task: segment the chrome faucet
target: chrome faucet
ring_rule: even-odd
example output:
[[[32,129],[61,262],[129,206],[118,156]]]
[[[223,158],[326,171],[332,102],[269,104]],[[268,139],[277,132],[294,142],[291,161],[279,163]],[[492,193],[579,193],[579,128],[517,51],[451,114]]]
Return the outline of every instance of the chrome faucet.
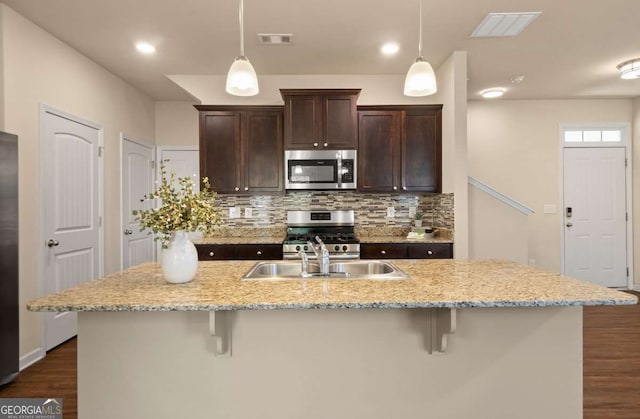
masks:
[[[306,277],[310,276],[308,272],[309,263],[308,258],[306,254],[302,249],[298,253],[301,259],[301,272],[300,276],[305,277]]]
[[[314,252],[317,258],[319,266],[319,271],[321,275],[329,275],[329,267],[330,261],[329,256],[329,252],[326,247],[322,240],[317,235],[315,238],[318,243],[316,246],[312,241],[306,242]]]

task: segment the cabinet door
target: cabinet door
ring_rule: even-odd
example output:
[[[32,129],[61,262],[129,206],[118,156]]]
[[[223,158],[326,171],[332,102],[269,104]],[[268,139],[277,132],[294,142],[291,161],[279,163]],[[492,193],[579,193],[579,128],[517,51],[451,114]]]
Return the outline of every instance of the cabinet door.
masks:
[[[440,111],[407,110],[403,118],[403,128],[401,138],[402,162],[401,166],[402,176],[402,190],[410,192],[420,191],[425,192],[439,192],[441,188],[441,145],[440,122]]]
[[[360,255],[361,259],[405,259],[407,256],[407,244],[394,244],[390,243],[384,244],[379,244],[365,243],[361,245],[361,253]]]
[[[408,258],[413,259],[449,259],[453,257],[453,245],[449,243],[417,243],[417,244],[408,244]]]
[[[282,259],[283,255],[282,250],[282,244],[248,244],[244,245],[240,245],[236,246],[235,259],[246,260],[269,260]]]
[[[230,260],[234,259],[234,245],[215,245],[197,244],[196,247],[198,254],[198,260]]]
[[[285,123],[284,134],[285,147],[288,149],[309,149],[320,148],[320,142],[322,111],[320,96],[315,95],[293,95],[289,96],[284,96],[285,103],[284,110],[285,114],[284,119]]]
[[[242,139],[242,157],[243,167],[242,192],[272,192],[283,191],[283,163],[282,122],[282,111],[249,111],[243,114]]]
[[[358,190],[364,192],[397,192],[400,181],[399,176],[399,165],[400,161],[399,144],[400,112],[394,111],[377,111],[359,111],[359,118],[358,176]]]
[[[352,95],[327,95],[322,98],[323,113],[322,136],[320,140],[322,148],[331,149],[355,149],[357,146],[357,109],[356,96]]]
[[[213,111],[200,113],[200,177],[208,176],[212,189],[220,193],[234,193],[240,191],[240,126],[241,116],[240,112]]]

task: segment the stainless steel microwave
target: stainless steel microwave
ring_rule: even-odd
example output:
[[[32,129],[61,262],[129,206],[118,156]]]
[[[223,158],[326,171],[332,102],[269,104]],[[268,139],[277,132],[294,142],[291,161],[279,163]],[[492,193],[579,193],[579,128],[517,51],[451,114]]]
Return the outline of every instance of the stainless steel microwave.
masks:
[[[356,189],[357,181],[357,150],[285,150],[285,188],[295,190],[333,190]]]

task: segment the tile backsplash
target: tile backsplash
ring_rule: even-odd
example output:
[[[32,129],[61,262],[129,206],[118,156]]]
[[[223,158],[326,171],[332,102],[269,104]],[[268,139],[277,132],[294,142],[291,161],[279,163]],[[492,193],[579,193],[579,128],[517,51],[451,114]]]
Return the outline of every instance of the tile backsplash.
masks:
[[[218,195],[217,203],[222,210],[223,220],[221,227],[284,228],[286,224],[286,213],[290,210],[355,210],[356,226],[366,228],[371,227],[410,226],[413,220],[409,216],[409,207],[417,207],[424,215],[422,225],[453,230],[454,218],[454,194],[397,195],[393,194],[365,194],[348,191],[309,191],[299,192],[295,191],[280,195]],[[229,209],[239,207],[241,218],[230,218]],[[393,207],[395,211],[395,218],[387,218],[387,207]],[[244,218],[246,208],[251,208],[251,218]]]

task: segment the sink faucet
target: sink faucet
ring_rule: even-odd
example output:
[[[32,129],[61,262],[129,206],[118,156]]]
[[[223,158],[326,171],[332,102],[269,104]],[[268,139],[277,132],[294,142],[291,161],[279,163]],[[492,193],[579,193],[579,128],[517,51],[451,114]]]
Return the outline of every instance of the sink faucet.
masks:
[[[317,258],[319,266],[319,270],[321,275],[329,275],[329,266],[330,262],[329,257],[329,252],[326,247],[322,240],[317,235],[315,238],[319,245],[316,245],[310,241],[307,243],[311,248],[314,252]]]
[[[301,272],[300,276],[304,277],[308,277],[309,275],[308,271],[309,263],[307,255],[302,249],[298,253],[301,259]]]

